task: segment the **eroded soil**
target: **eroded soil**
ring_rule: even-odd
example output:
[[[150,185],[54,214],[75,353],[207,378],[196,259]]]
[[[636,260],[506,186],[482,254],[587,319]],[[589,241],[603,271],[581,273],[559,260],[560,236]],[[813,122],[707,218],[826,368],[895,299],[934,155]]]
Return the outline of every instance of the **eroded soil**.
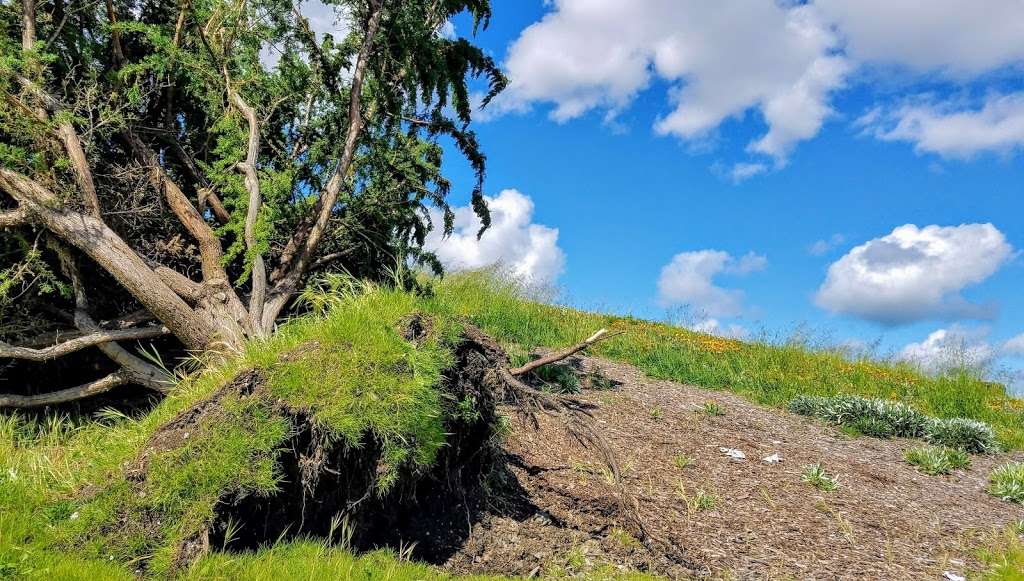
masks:
[[[611,390],[586,390],[580,398],[594,405],[593,418],[623,468],[621,487],[593,452],[582,449],[554,418],[540,416],[537,427],[519,418],[506,445],[510,470],[532,508],[509,517],[506,510],[472,519],[468,539],[445,563],[451,571],[537,575],[559,570],[572,573],[619,568],[646,571],[677,578],[700,577],[834,579],[940,579],[945,571],[962,573],[976,566],[975,549],[990,534],[1024,517],[1024,509],[985,494],[986,476],[994,465],[1023,455],[973,456],[971,467],[948,476],[927,476],[901,460],[905,449],[920,442],[849,436],[820,422],[751,403],[735,395],[651,379],[630,366],[589,358],[575,361],[585,371],[599,370],[617,385]],[[839,490],[825,493],[800,480],[804,466],[820,462],[839,479]],[[700,491],[717,499],[713,507],[701,510],[691,506]],[[725,415],[711,416],[702,409],[708,401],[720,405]],[[744,451],[746,460],[731,459],[719,449],[725,447]],[[782,462],[767,464],[761,459],[777,452]]]

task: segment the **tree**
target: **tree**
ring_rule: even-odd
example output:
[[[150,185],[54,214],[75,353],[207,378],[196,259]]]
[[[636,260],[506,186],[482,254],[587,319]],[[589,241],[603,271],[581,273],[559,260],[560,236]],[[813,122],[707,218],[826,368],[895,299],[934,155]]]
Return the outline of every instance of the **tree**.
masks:
[[[293,0],[107,0],[103,3],[26,0],[0,5],[0,245],[0,357],[42,362],[95,346],[117,366],[111,374],[86,384],[37,395],[0,395],[0,406],[33,406],[83,398],[129,382],[160,390],[167,386],[165,372],[118,343],[170,334],[189,350],[238,350],[246,339],[268,336],[310,278],[328,268],[373,278],[409,260],[440,269],[437,259],[422,246],[431,227],[452,230],[453,215],[446,202],[450,186],[441,169],[445,141],[455,146],[475,169],[472,205],[486,227],[489,219],[482,192],[486,161],[469,126],[474,105],[484,105],[506,85],[493,60],[467,40],[442,34],[451,17],[468,12],[475,32],[491,18],[489,0],[328,0],[324,5],[349,32],[343,39],[316,32]],[[428,205],[442,210],[445,224],[431,225]],[[476,78],[485,86],[476,104],[469,86]]]

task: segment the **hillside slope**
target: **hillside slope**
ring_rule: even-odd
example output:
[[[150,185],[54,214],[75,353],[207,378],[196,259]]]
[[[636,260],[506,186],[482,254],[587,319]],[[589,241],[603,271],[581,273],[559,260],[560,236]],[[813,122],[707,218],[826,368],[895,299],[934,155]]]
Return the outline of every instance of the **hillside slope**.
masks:
[[[112,410],[88,416],[55,409],[32,416],[0,414],[0,578],[82,579],[109,578],[273,579],[307,573],[310,578],[420,579],[471,573],[615,578],[641,570],[674,577],[711,575],[829,577],[847,571],[899,578],[988,567],[978,548],[997,547],[992,558],[1020,559],[1020,540],[984,538],[1023,516],[1018,506],[984,493],[988,467],[1020,455],[974,456],[971,468],[946,477],[923,476],[901,461],[902,442],[853,437],[781,410],[794,396],[848,394],[884,398],[940,418],[966,418],[988,422],[1005,450],[1024,448],[1024,410],[1002,387],[963,373],[930,378],[906,366],[860,360],[795,344],[742,343],[628,318],[582,312],[524,299],[518,289],[478,273],[431,282],[418,294],[337,279],[304,296],[310,313],[283,326],[270,340],[249,343],[243,353],[186,372],[171,396],[131,415]],[[542,414],[493,385],[496,369],[526,362],[533,347],[563,347],[603,327],[621,332],[591,350],[601,357],[566,375],[554,368],[527,379],[539,387],[581,376],[590,388],[577,397],[591,417]],[[805,465],[820,462],[840,480],[839,490],[820,493],[802,480]],[[565,425],[582,421],[594,435],[583,448]],[[743,449],[747,460],[730,460],[720,449]],[[377,548],[385,551],[354,558],[351,551]],[[773,452],[783,457],[777,465],[759,461]],[[405,562],[410,557],[444,567],[431,568]],[[481,341],[478,327],[498,340]]]
[[[983,569],[977,550],[992,542],[992,537],[1024,516],[1024,509],[986,494],[987,478],[991,468],[1010,459],[1024,459],[1022,452],[972,457],[970,467],[947,476],[924,475],[903,460],[903,451],[921,442],[855,437],[814,420],[754,404],[738,396],[650,378],[630,366],[594,358],[581,358],[580,368],[609,378],[613,389],[583,392],[582,399],[593,404],[592,414],[622,466],[624,488],[649,536],[660,541],[653,554],[631,535],[632,517],[618,507],[620,490],[593,452],[576,445],[558,422],[542,417],[538,430],[522,423],[508,443],[514,473],[536,511],[523,518],[489,517],[476,524],[466,544],[448,563],[454,570],[466,572],[495,571],[524,575],[560,566],[582,572],[600,563],[615,563],[671,576],[711,575],[717,578],[938,579],[947,571],[960,574]],[[826,493],[801,480],[804,466],[820,463],[839,480],[839,489]],[[747,456],[742,461],[728,457],[721,448],[739,449]],[[782,461],[770,465],[761,459],[778,453]]]

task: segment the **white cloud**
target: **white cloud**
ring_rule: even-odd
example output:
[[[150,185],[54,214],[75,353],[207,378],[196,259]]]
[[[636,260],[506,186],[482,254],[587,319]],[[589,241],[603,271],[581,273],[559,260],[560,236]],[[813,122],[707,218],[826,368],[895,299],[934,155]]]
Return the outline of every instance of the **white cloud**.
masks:
[[[484,117],[527,111],[537,104],[552,104],[551,118],[561,123],[597,109],[604,112],[605,123],[611,122],[657,79],[669,84],[668,109],[654,124],[656,133],[704,144],[724,122],[757,112],[768,128],[746,146],[753,158],[733,165],[722,174],[736,183],[784,166],[797,143],[815,137],[833,112],[831,98],[857,69],[878,64],[880,71],[895,70],[910,82],[937,78],[959,83],[984,81],[983,75],[1024,63],[1024,3],[1020,0],[987,0],[982,4],[969,0],[718,0],[546,0],[549,10],[541,20],[523,30],[507,51],[505,66],[512,82]],[[1024,142],[1019,99],[992,97],[981,110],[932,106],[885,108],[887,125],[871,132],[883,139],[911,141],[920,149],[963,158],[981,150],[1012,150]]]
[[[454,231],[450,237],[443,239],[441,230],[442,218],[439,212],[431,211],[435,229],[428,234],[426,247],[435,253],[448,270],[476,269],[496,265],[523,281],[534,284],[547,284],[553,282],[564,270],[565,254],[558,245],[558,229],[532,223],[534,207],[533,201],[527,196],[514,189],[505,189],[496,197],[486,197],[493,223],[478,241],[477,233],[482,225],[470,206],[455,208]]]
[[[749,337],[750,333],[748,329],[738,324],[723,324],[717,319],[713,318],[709,318],[698,322],[689,327],[691,330],[721,337],[736,339],[744,339]]]
[[[855,60],[899,65],[922,71],[940,70],[959,76],[981,73],[1024,59],[1024,4],[1019,0],[893,0],[815,0],[815,4],[824,15],[837,26],[847,41],[847,53]]]
[[[815,256],[822,256],[837,247],[843,244],[846,240],[844,235],[840,233],[836,233],[827,239],[821,239],[815,242],[808,247],[808,252]]]
[[[539,102],[555,104],[550,116],[561,123],[597,108],[614,114],[625,107],[657,77],[674,84],[669,96],[674,109],[655,123],[656,132],[689,140],[702,140],[728,118],[738,117],[750,110],[761,111],[769,130],[749,145],[750,152],[772,156],[780,165],[797,142],[814,136],[831,110],[827,103],[829,93],[839,87],[849,68],[845,58],[835,53],[838,40],[813,6],[770,0],[648,0],[641,2],[622,0],[554,0],[554,8],[542,20],[525,29],[509,49],[505,65],[512,83],[495,104],[498,111],[522,111]],[[736,177],[749,177],[755,165],[747,165]]]
[[[660,303],[665,306],[686,305],[699,310],[709,318],[738,316],[743,313],[743,294],[741,290],[723,288],[715,284],[714,278],[721,274],[745,275],[763,269],[767,262],[765,257],[751,252],[739,259],[733,257],[724,251],[714,250],[702,250],[698,251],[678,253],[668,264],[663,267],[658,282],[658,294]]]
[[[1010,339],[1003,344],[1001,348],[1001,352],[1007,355],[1024,357],[1024,333],[1023,333]]]
[[[866,131],[881,140],[913,143],[918,152],[934,153],[947,158],[970,158],[981,152],[1009,153],[1024,148],[1024,92],[1003,95],[993,94],[988,96],[980,108],[964,108],[955,103],[927,103],[908,104],[888,110],[877,108],[861,118],[858,124],[865,127]]]
[[[970,303],[961,297],[960,291],[970,285],[982,282],[1000,268],[1013,254],[1013,249],[1000,231],[990,224],[968,224],[951,227],[906,225],[896,228],[889,234],[856,247],[829,267],[826,279],[814,298],[819,306],[833,312],[847,314],[886,324],[896,324],[933,318],[987,318],[993,315],[993,306]]]
[[[963,366],[977,368],[987,366],[996,356],[996,351],[988,341],[989,328],[985,327],[977,328],[970,328],[954,325],[948,328],[940,329],[933,332],[923,341],[906,345],[898,355],[899,359],[910,361],[929,371],[940,371],[955,367]]]
[[[738,183],[767,172],[770,168],[767,164],[755,162],[741,162],[734,164],[729,173],[731,178],[734,183]]]
[[[336,42],[341,42],[346,38],[352,29],[351,16],[349,8],[345,6],[326,5],[322,0],[305,0],[297,4],[300,12],[309,22],[310,27],[319,43],[326,35],[331,34]],[[260,50],[260,63],[268,70],[275,68],[280,60],[283,47],[273,43],[267,43]]]

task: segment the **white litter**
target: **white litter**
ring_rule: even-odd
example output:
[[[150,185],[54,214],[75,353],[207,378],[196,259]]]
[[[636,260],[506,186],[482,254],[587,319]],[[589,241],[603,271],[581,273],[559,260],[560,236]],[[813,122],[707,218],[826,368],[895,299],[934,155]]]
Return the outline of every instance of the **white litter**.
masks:
[[[775,453],[763,458],[762,462],[769,464],[775,464],[781,462],[782,458],[778,453]]]
[[[956,573],[950,571],[946,571],[942,574],[944,578],[949,581],[966,581],[965,577]]]
[[[726,455],[734,459],[741,460],[746,459],[746,455],[741,450],[724,447],[720,447],[720,451]]]

